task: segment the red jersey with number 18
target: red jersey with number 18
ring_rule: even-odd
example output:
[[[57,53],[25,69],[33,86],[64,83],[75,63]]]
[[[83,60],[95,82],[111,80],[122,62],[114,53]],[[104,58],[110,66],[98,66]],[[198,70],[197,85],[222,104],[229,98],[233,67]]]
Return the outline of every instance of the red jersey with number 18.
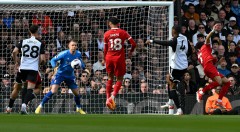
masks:
[[[204,68],[208,62],[214,60],[214,58],[211,53],[212,53],[212,47],[211,49],[210,44],[204,44],[201,48],[199,52],[198,53],[198,57],[199,61],[202,65]]]
[[[131,37],[125,30],[117,28],[113,28],[109,30],[104,34],[104,41],[108,48],[106,49],[104,49],[104,51],[106,54],[106,59],[108,56],[125,59],[124,44],[124,43],[126,39],[130,39]]]

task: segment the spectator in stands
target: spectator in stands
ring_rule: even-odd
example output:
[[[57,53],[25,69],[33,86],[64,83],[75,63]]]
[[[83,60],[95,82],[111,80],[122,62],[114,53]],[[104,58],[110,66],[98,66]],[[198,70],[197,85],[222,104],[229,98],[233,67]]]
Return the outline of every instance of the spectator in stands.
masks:
[[[234,26],[233,29],[233,40],[235,43],[239,43],[237,42],[240,41],[239,28],[238,26]]]
[[[94,39],[94,44],[95,48],[94,46],[95,49],[91,49],[97,51],[99,50],[103,51],[104,47],[104,39],[103,41],[104,37],[104,30],[103,29],[99,29],[97,30],[96,39]]]
[[[12,90],[11,89],[12,85],[11,87],[11,80],[9,79],[11,79],[9,74],[5,73],[7,74],[2,74],[1,80],[0,91],[0,95],[9,95],[10,94]]]
[[[0,72],[1,76],[3,73],[7,73],[6,68],[7,61],[6,61],[5,57],[0,57]],[[3,52],[2,51],[2,53],[3,53]]]
[[[3,14],[3,19],[2,19],[4,26],[5,24],[7,28],[10,29],[12,25],[12,23],[13,23],[15,18],[11,15],[9,11],[5,11]]]
[[[229,33],[233,34],[233,29],[236,25],[237,27],[237,24],[236,17],[232,16],[231,18],[230,16],[229,23],[225,25],[226,28],[228,32]]]
[[[47,34],[50,27],[53,27],[53,23],[50,17],[45,14],[46,13],[42,11],[38,11],[34,17],[33,16],[32,22],[34,25],[38,25],[40,29],[40,34],[44,34],[45,35]]]
[[[215,22],[213,18],[211,17],[210,16],[207,20],[207,26],[205,26],[206,30],[205,28],[207,34],[208,33],[213,29],[213,27]]]
[[[232,0],[231,7],[232,12],[236,15],[238,24],[239,27],[240,25],[240,16],[239,7],[240,9],[239,1],[237,0]]]
[[[147,83],[141,83],[140,86],[141,93],[148,93],[149,92],[148,89],[149,91],[148,84]]]
[[[239,69],[239,65],[237,64],[232,64],[231,68],[231,72],[228,76],[228,77],[232,76],[236,79],[236,83],[239,87],[240,85],[240,75],[239,71],[240,73]]]
[[[222,75],[226,76],[231,73],[226,67],[227,65],[226,59],[225,58],[221,58],[219,61],[219,65],[220,65],[218,69],[217,69],[219,73],[224,74]]]
[[[198,28],[197,32],[193,35],[192,40],[194,46],[196,46],[196,43],[199,42],[198,40],[198,36],[197,38],[198,34],[200,34],[204,35],[203,39],[204,38],[207,36],[207,34],[205,30],[205,26],[203,24],[199,24],[198,27]],[[199,41],[204,42],[204,39],[202,40]]]
[[[229,48],[230,44],[233,40],[233,34],[231,33],[230,32],[227,36],[224,46],[226,50],[227,54],[229,52]]]
[[[88,89],[90,86],[89,78],[89,74],[85,71],[82,71],[82,73],[80,79],[80,86],[78,87],[82,87],[86,89],[88,93],[89,92],[90,94],[90,90]]]
[[[106,90],[105,85],[102,85],[102,86],[99,90],[98,94],[102,94],[105,95],[106,94]]]
[[[153,92],[153,94],[164,94],[163,90],[161,89],[154,89]]]
[[[125,91],[125,93],[135,93],[134,89],[132,87],[131,83],[131,79],[129,78],[125,78],[123,82],[124,82],[123,86]]]
[[[106,70],[106,66],[102,63],[103,59],[104,56],[103,51],[98,51],[98,58],[97,63],[96,61],[93,65],[93,69],[95,73],[97,70],[102,70],[100,71],[105,70]]]
[[[80,29],[80,27],[78,23],[74,23],[71,29],[70,35],[74,38],[72,39],[79,41]]]
[[[137,69],[133,69],[131,74],[132,76],[131,84],[134,91],[139,92],[140,92],[140,88],[139,90],[140,85],[138,84],[140,84],[139,71]]]
[[[102,77],[102,71],[100,70],[96,70],[94,73],[93,79],[94,78],[96,78],[101,79]]]
[[[193,4],[189,4],[188,6],[188,10],[189,11],[185,12],[185,17],[188,19],[194,19],[198,25],[199,21],[199,16],[195,11],[195,6]]]
[[[12,31],[16,33],[20,33],[23,32],[22,29],[22,23],[20,19],[15,19],[13,24],[12,27]]]
[[[220,58],[225,57],[225,50],[224,46],[219,44],[218,49],[218,60],[220,60]]]
[[[132,64],[133,64],[131,59],[127,58],[125,59],[126,65],[126,73],[131,74],[132,70]]]
[[[234,76],[230,75],[229,74],[228,79],[230,82],[230,86],[228,90],[227,95],[240,95],[240,88],[237,84],[236,79]]]
[[[58,50],[62,50],[67,49],[67,42],[65,34],[63,31],[59,31],[58,33],[57,40],[56,38],[57,45],[56,46]]]
[[[87,93],[86,89],[84,87],[80,87],[79,89],[79,93],[82,95],[86,95]]]
[[[107,23],[107,18],[105,9],[100,9],[98,12],[98,16],[97,20],[99,23],[103,23],[104,24],[100,24],[99,27],[100,29],[107,30],[107,25],[106,27]]]
[[[217,40],[213,40],[212,43],[212,53],[217,53],[218,52],[219,42]]]
[[[220,10],[218,13],[218,18],[215,20],[222,22],[223,24],[223,26],[227,24],[228,24],[228,22],[230,21],[226,20],[226,14],[225,10],[221,9]]]
[[[223,7],[221,3],[221,0],[213,0],[212,10],[211,13],[211,17],[213,17],[215,21],[216,20],[218,19],[218,14],[221,8]]]
[[[184,73],[183,80],[182,80],[180,85],[179,83],[178,91],[180,91],[180,89],[184,91],[183,93],[186,94],[195,94],[197,91],[197,87],[196,83],[191,80],[191,76],[189,72],[185,72],[187,73]]]
[[[80,50],[82,54],[83,60],[86,60],[89,61],[92,54],[92,52],[90,50],[89,46],[89,42],[87,41],[82,41],[81,44],[81,49]],[[83,62],[87,63],[85,61]]]
[[[201,15],[202,13],[202,12],[206,11],[206,0],[199,0],[199,4],[195,6],[196,12],[197,13]],[[206,14],[205,13],[205,15],[206,15]]]
[[[157,67],[157,69],[156,67],[154,71],[153,69],[153,75],[152,73],[153,79],[153,88],[155,88],[160,85],[163,85],[164,84],[163,79],[164,81],[163,69],[161,67]]]
[[[221,88],[222,87],[217,87],[216,89],[212,89],[212,93],[213,95],[209,97],[208,97],[205,107],[205,112],[210,115],[233,115],[237,114],[237,111],[233,110],[230,102],[228,99],[229,98],[223,97],[222,101],[223,107],[218,107],[220,106],[216,105],[217,100],[219,95],[218,95]]]
[[[237,59],[237,54],[234,52],[229,52],[228,54],[227,67],[230,71],[232,65],[234,64],[238,64]]]
[[[221,9],[224,9],[226,13],[226,19],[230,21],[231,17],[235,16],[235,15],[231,9],[231,3],[229,2],[227,2],[223,5],[225,6]]]
[[[68,92],[68,88],[62,87],[61,88],[61,94],[67,94]]]
[[[88,68],[89,73],[89,77],[93,77],[94,73],[94,72],[92,68],[92,63],[89,61],[85,63],[86,67],[87,70]]]
[[[91,85],[91,94],[98,94],[98,92],[101,87],[101,78],[98,78],[96,77],[92,79],[90,83]]]
[[[194,19],[189,19],[188,28],[188,30],[187,37],[190,42],[194,42],[192,40],[193,35],[198,31],[198,26],[197,28],[196,23]]]
[[[207,24],[207,16],[205,11],[201,11],[200,14],[200,24],[203,24],[206,28]],[[205,1],[207,0],[202,0]]]
[[[103,85],[106,85],[108,78],[108,76],[107,75],[103,75],[101,82]]]

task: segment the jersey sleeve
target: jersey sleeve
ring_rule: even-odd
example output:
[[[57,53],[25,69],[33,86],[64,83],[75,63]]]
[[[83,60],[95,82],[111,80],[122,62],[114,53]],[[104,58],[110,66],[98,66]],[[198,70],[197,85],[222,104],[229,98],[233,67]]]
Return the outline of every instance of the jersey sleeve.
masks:
[[[20,50],[22,47],[23,40],[21,40],[17,45],[16,43],[16,47]]]
[[[136,47],[136,44],[132,37],[131,37],[127,31],[125,31],[125,38],[130,42],[132,46],[131,47],[131,51],[129,52],[133,52]]]
[[[60,59],[64,58],[66,52],[64,51],[62,52],[59,53],[59,54],[52,58],[50,62],[51,62],[51,65],[53,68],[56,67],[57,61],[62,60]]]
[[[41,43],[40,52],[40,54],[45,54],[45,44]]]

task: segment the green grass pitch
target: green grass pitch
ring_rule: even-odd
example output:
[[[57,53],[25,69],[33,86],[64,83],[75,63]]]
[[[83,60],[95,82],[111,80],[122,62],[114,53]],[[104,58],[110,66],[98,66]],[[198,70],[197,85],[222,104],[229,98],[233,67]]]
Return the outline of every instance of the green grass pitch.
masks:
[[[0,132],[240,132],[240,116],[220,116],[198,115],[184,115],[180,116],[160,115],[99,115],[95,114],[89,115],[67,114],[37,115],[29,114],[31,115],[8,114],[0,114]]]

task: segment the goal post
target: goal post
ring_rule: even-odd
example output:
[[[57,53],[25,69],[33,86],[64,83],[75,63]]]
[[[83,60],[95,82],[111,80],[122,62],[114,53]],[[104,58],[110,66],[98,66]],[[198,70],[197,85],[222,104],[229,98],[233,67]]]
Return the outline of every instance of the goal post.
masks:
[[[0,10],[1,42],[2,46],[0,52],[0,57],[5,63],[1,64],[1,75],[10,74],[10,80],[8,89],[0,93],[0,98],[3,102],[0,106],[0,112],[3,112],[8,103],[9,97],[13,84],[16,71],[10,54],[15,45],[21,40],[29,37],[28,31],[28,27],[33,24],[39,25],[40,29],[39,31],[40,37],[45,44],[46,54],[48,61],[59,52],[67,48],[67,42],[71,39],[75,39],[79,40],[78,49],[83,54],[83,58],[87,65],[93,69],[92,75],[86,80],[79,71],[76,71],[77,81],[81,91],[83,108],[86,112],[91,114],[100,113],[135,114],[147,113],[148,114],[166,114],[166,111],[160,108],[168,99],[166,88],[165,76],[168,71],[171,48],[157,45],[144,45],[145,41],[152,38],[162,40],[168,40],[172,38],[171,29],[173,25],[174,15],[173,2],[154,1],[60,1],[23,1],[15,0],[11,1],[3,0],[0,3]],[[112,16],[117,16],[120,20],[120,27],[128,32],[137,43],[138,47],[135,52],[127,70],[128,74],[124,75],[125,81],[128,79],[131,83],[130,88],[123,82],[122,94],[119,94],[116,99],[117,106],[117,110],[113,112],[109,111],[105,106],[106,99],[104,92],[104,76],[106,76],[106,71],[100,67],[94,65],[101,57],[103,46],[101,42],[104,32],[108,30],[107,19]],[[63,83],[58,93],[45,105],[44,110],[47,113],[74,113],[74,101],[72,93],[68,89]],[[51,73],[46,70],[47,66],[39,70],[42,74],[43,86],[45,93],[49,88],[51,78]],[[33,112],[45,94],[41,93],[38,97],[31,102],[30,108],[30,112]],[[14,111],[18,112],[21,101],[18,99],[15,104]],[[141,89],[141,82],[147,82],[148,90]],[[126,41],[125,50],[127,54],[130,45]],[[138,75],[137,80],[134,71]]]

